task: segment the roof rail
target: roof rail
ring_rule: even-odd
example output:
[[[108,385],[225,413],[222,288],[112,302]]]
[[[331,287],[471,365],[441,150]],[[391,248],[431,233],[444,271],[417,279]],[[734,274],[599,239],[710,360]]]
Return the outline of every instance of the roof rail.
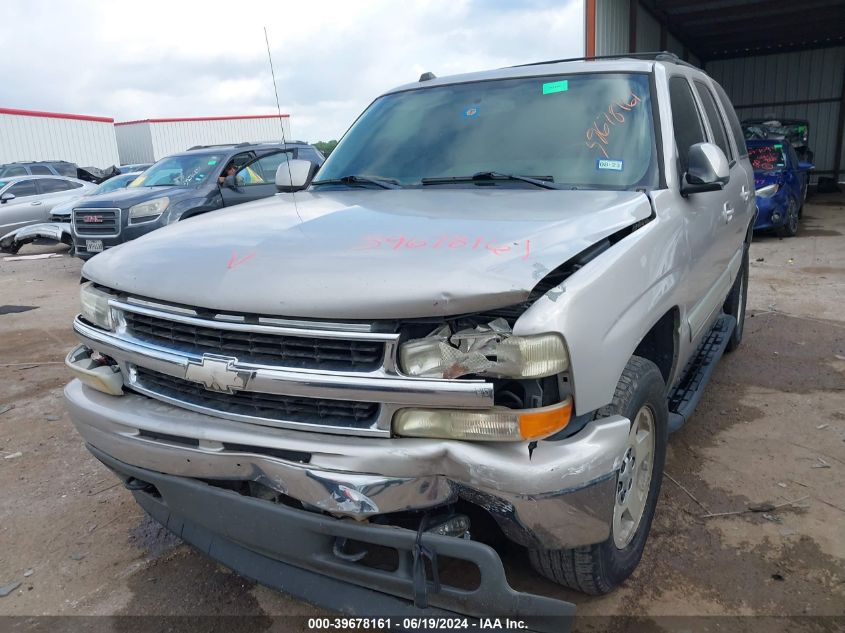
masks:
[[[597,56],[581,57],[550,60],[528,63],[510,66],[514,68],[568,62],[619,59],[628,58],[668,62],[695,68],[699,68],[694,65],[682,60],[674,53],[667,51],[657,51],[655,52],[647,52]]]

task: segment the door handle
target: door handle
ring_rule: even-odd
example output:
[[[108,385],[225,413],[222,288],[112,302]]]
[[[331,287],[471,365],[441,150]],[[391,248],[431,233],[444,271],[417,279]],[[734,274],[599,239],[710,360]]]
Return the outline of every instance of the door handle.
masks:
[[[752,194],[750,190],[744,185],[743,185],[741,189],[741,196],[746,203],[750,198]]]
[[[39,201],[34,201],[29,204],[32,206],[39,206],[43,204],[43,202]]]
[[[722,214],[726,222],[726,223],[730,222],[733,218],[735,211],[733,206],[729,202],[725,202],[723,206],[723,210]]]

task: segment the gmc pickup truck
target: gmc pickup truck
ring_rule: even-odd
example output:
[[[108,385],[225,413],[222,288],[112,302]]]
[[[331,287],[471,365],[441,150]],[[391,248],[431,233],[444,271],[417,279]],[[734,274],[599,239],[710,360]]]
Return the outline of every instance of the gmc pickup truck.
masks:
[[[720,356],[740,345],[745,314],[749,248],[755,211],[753,176],[739,122],[723,89],[703,72],[666,53],[650,57],[548,62],[442,78],[429,74],[378,97],[360,116],[319,171],[309,161],[291,160],[276,171],[277,196],[176,224],[106,252],[85,264],[75,331],[82,343],[66,359],[76,378],[64,390],[74,423],[93,454],[121,478],[143,508],[183,539],[245,575],[298,596],[348,613],[435,613],[529,617],[572,614],[573,604],[511,589],[494,545],[510,539],[540,575],[591,595],[611,591],[629,576],[641,558],[659,495],[669,432],[688,420]]]

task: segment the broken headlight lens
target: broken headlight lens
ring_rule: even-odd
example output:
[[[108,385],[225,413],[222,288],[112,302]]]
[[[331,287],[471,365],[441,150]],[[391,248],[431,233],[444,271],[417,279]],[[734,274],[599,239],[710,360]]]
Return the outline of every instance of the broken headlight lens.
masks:
[[[85,320],[97,326],[107,330],[112,330],[113,324],[109,303],[110,295],[96,288],[92,282],[87,282],[81,285],[80,292],[81,314]]]
[[[425,337],[408,341],[401,346],[399,352],[400,367],[405,374],[412,376],[443,378],[451,379],[470,374],[511,378],[538,378],[557,374],[567,370],[569,366],[569,358],[563,338],[555,333],[521,336],[514,336],[509,325],[504,319],[497,319],[487,324],[452,333],[448,325],[444,325]]]

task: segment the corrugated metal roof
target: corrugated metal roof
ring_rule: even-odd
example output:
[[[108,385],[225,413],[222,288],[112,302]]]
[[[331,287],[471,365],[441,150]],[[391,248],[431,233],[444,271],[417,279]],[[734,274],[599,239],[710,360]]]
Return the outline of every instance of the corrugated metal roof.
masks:
[[[705,60],[834,46],[845,43],[845,2],[838,0],[642,0],[644,4],[671,28],[688,48]]]

